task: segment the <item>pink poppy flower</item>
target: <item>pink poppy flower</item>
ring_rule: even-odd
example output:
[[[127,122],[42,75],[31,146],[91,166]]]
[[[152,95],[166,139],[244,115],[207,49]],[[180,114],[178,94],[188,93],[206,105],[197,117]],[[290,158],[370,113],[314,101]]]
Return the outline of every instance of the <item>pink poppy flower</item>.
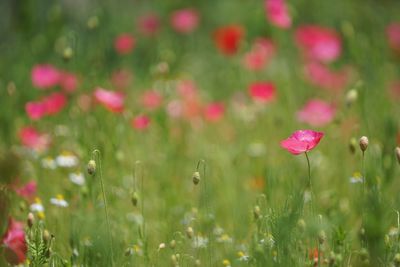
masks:
[[[20,196],[28,200],[31,200],[36,194],[37,185],[35,181],[32,180],[32,181],[27,182],[26,184],[21,187],[15,188],[15,192]]]
[[[11,218],[9,218],[8,223],[8,227],[6,232],[2,238],[2,243],[4,246],[4,255],[7,262],[13,265],[17,265],[22,263],[26,260],[27,248],[27,244],[26,244],[24,228],[22,223],[18,222]]]
[[[216,122],[222,119],[224,114],[225,110],[224,104],[219,102],[215,102],[207,105],[204,110],[204,116],[207,121],[212,122]]]
[[[298,130],[293,133],[290,137],[280,142],[281,147],[287,150],[292,154],[295,155],[299,155],[299,154],[311,151],[315,146],[317,146],[320,141],[324,135],[324,133],[311,130]]]
[[[342,48],[341,45],[341,39],[338,33],[333,29],[316,25],[305,25],[297,28],[295,34],[295,39],[298,46],[301,50],[303,54],[307,59],[311,59],[320,61],[325,62],[331,62],[335,60],[340,56]]]
[[[213,36],[216,46],[222,54],[229,56],[234,55],[237,51],[239,47],[239,45],[244,36],[245,32],[244,28],[242,26],[238,25],[229,25],[227,26],[221,27],[216,30],[213,35]]]
[[[156,35],[159,30],[160,26],[160,20],[157,14],[153,13],[148,13],[148,14],[141,15],[137,21],[137,24],[139,32],[147,36],[152,36]]]
[[[305,65],[305,76],[308,81],[315,86],[330,90],[341,90],[345,88],[348,84],[350,80],[351,69],[347,67],[337,71],[330,70],[327,66],[317,62],[311,62]]]
[[[19,137],[21,141],[22,144],[27,147],[40,152],[41,151],[45,151],[49,147],[51,140],[49,135],[40,133],[33,127],[29,126],[22,128],[19,132]]]
[[[275,53],[276,51],[276,46],[272,41],[272,40],[265,38],[257,38],[254,43],[251,50],[244,55],[243,62],[244,65],[247,69],[255,71],[263,69],[267,63],[268,63]]]
[[[162,95],[158,92],[154,90],[150,90],[146,91],[141,95],[140,100],[142,106],[150,110],[154,110],[158,108],[162,103]]]
[[[253,100],[260,103],[267,103],[273,101],[276,97],[276,90],[274,84],[270,82],[255,82],[249,85],[249,93]]]
[[[304,107],[297,113],[297,119],[301,122],[307,123],[312,126],[322,126],[327,124],[331,122],[335,115],[336,110],[334,106],[321,100],[317,99],[313,99],[308,101]]]
[[[47,89],[55,86],[59,84],[60,78],[60,73],[58,69],[57,69],[53,66],[49,64],[42,64],[40,65],[35,65],[32,70],[31,75],[31,79],[34,87],[38,88],[39,89]]]
[[[400,54],[400,22],[396,22],[389,24],[386,29],[386,33],[389,45],[392,50]]]
[[[99,87],[95,89],[94,94],[95,99],[111,112],[118,113],[123,111],[124,107],[124,100],[125,96],[123,93],[107,90]]]
[[[29,118],[33,120],[38,120],[45,116],[47,112],[46,105],[41,101],[36,102],[32,101],[31,102],[27,102],[25,105],[25,110]]]
[[[129,87],[131,85],[133,77],[132,78],[132,74],[129,70],[123,69],[119,69],[121,70],[114,71],[111,76],[111,82],[114,87],[118,89],[125,89]]]
[[[266,15],[269,21],[274,25],[280,28],[285,29],[290,28],[292,21],[286,6],[285,0],[265,0],[265,5]]]
[[[42,103],[45,105],[46,109],[46,115],[53,115],[58,113],[64,108],[67,103],[67,99],[65,95],[61,93],[57,92],[55,92],[48,96],[43,99]]]
[[[63,90],[68,93],[72,93],[72,92],[76,91],[77,87],[79,86],[79,82],[77,77],[75,74],[66,72],[62,72],[61,75],[60,81],[60,85]]]
[[[139,115],[132,119],[131,124],[134,129],[140,130],[144,130],[148,128],[150,124],[150,118],[148,116],[144,115]]]
[[[197,11],[193,9],[187,8],[188,9],[184,9],[178,10],[172,13],[171,18],[171,25],[174,30],[180,33],[187,34],[193,32],[197,27],[199,23],[199,15]]]
[[[123,33],[116,37],[114,44],[114,47],[117,52],[118,53],[122,55],[128,54],[131,53],[135,45],[135,41],[134,37],[127,33]]]

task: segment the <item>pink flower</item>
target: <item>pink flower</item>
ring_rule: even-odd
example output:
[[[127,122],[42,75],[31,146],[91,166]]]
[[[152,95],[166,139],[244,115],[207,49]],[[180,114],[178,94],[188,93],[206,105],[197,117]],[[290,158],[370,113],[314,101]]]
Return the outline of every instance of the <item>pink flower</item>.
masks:
[[[185,99],[190,99],[197,98],[197,94],[198,90],[196,85],[193,81],[189,80],[182,80],[181,82],[180,80],[177,86],[177,90],[180,96],[181,97]]]
[[[118,113],[123,111],[124,107],[124,100],[125,96],[123,93],[107,90],[99,87],[95,89],[94,94],[95,99],[111,112]]]
[[[286,5],[285,0],[265,0],[265,8],[267,17],[270,22],[274,25],[280,28],[285,29],[290,28],[292,21],[287,9]]]
[[[34,87],[41,89],[47,89],[55,86],[59,84],[60,78],[60,72],[56,68],[49,64],[44,64],[40,65],[35,65],[32,70],[31,75],[31,79]]]
[[[304,107],[297,113],[297,119],[301,122],[307,123],[312,126],[322,126],[327,124],[331,122],[335,115],[336,110],[333,105],[327,103],[321,100],[317,99],[313,99],[308,101]]]
[[[298,130],[293,133],[290,137],[280,142],[281,147],[287,150],[294,155],[299,155],[299,154],[311,151],[315,146],[317,146],[320,141],[324,135],[324,133],[311,130]]]
[[[386,29],[386,33],[389,45],[392,50],[399,54],[400,54],[400,22],[395,22],[390,24],[389,24]]]
[[[350,75],[351,69],[347,67],[337,71],[330,70],[327,66],[317,62],[311,62],[305,65],[305,74],[306,78],[309,82],[315,86],[330,90],[341,90],[346,87],[350,80]]]
[[[139,18],[137,22],[138,28],[138,29],[143,35],[150,36],[156,35],[159,30],[160,26],[160,21],[158,15],[153,13],[149,13],[139,17]]]
[[[273,101],[276,97],[276,90],[274,84],[270,82],[255,82],[249,85],[249,93],[253,100],[257,102],[263,103],[267,103]]]
[[[22,223],[18,222],[11,218],[9,218],[8,223],[8,228],[2,239],[2,243],[4,246],[4,252],[5,258],[9,264],[15,265],[23,263],[26,259],[27,250],[27,246],[25,238],[25,234]]]
[[[339,34],[333,29],[324,27],[317,25],[305,25],[297,28],[295,34],[296,42],[306,58],[320,61],[325,62],[329,62],[333,61],[339,57],[342,49],[341,44],[341,40]]]
[[[143,130],[147,129],[150,124],[150,118],[148,116],[144,115],[139,115],[132,119],[131,123],[132,127],[138,130]]]
[[[214,40],[217,47],[222,54],[229,56],[234,55],[237,51],[239,47],[239,45],[244,36],[245,32],[244,28],[242,26],[238,25],[229,25],[227,26],[221,27],[216,30],[213,35]]]
[[[46,105],[41,101],[36,102],[30,101],[32,102],[27,102],[25,105],[25,110],[29,118],[33,120],[38,120],[45,116],[47,112],[46,107]]]
[[[66,72],[62,72],[61,75],[60,81],[60,85],[63,90],[68,93],[72,93],[72,92],[76,91],[77,87],[79,86],[79,82],[77,77],[75,74]]]
[[[131,53],[135,45],[135,41],[134,37],[127,33],[122,33],[124,34],[120,34],[115,40],[114,45],[115,50],[120,54],[123,55]]]
[[[162,103],[162,95],[158,92],[154,90],[148,90],[143,93],[140,98],[140,103],[141,101],[142,106],[150,110],[154,110],[158,108]]]
[[[130,85],[132,82],[132,73],[129,71],[125,69],[121,69],[113,72],[111,77],[111,81],[114,87],[118,89],[125,89],[130,86]]]
[[[37,131],[34,127],[29,126],[22,128],[19,132],[19,137],[21,141],[22,144],[27,147],[40,152],[45,150],[49,147],[50,143],[50,136],[46,134],[42,134]]]
[[[252,49],[244,55],[243,62],[244,65],[247,69],[255,71],[263,69],[267,63],[268,63],[275,53],[276,51],[276,47],[272,40],[265,38],[257,38],[253,44]]]
[[[212,122],[216,122],[222,119],[224,114],[225,110],[224,104],[219,102],[215,102],[207,105],[204,110],[204,116],[207,121]]]
[[[67,99],[65,95],[61,93],[57,92],[55,92],[48,96],[43,99],[42,103],[45,105],[46,109],[46,115],[53,115],[58,113],[64,108],[67,103]]]
[[[16,193],[20,196],[28,200],[32,199],[36,194],[37,185],[35,181],[31,180],[33,181],[30,181],[21,187],[15,189]]]
[[[188,9],[184,9],[178,10],[172,13],[171,18],[171,25],[174,30],[180,33],[187,34],[193,32],[197,27],[199,23],[199,16],[197,11],[193,9],[187,8]]]

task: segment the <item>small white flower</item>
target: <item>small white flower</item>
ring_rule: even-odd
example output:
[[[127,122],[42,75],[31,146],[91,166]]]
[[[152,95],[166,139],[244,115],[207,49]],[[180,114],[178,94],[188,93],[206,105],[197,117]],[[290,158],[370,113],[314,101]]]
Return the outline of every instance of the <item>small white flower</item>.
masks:
[[[63,196],[61,195],[57,195],[56,198],[51,198],[50,200],[51,204],[61,207],[68,207],[69,205],[67,201],[65,201]]]
[[[75,184],[81,186],[85,184],[85,178],[83,174],[84,173],[78,172],[74,173],[70,173],[69,176],[70,181]]]
[[[56,162],[53,158],[49,157],[48,157],[41,159],[41,164],[43,168],[47,169],[51,169],[52,170],[57,168],[57,166]]]
[[[42,204],[40,203],[34,202],[36,203],[31,204],[30,206],[30,210],[33,212],[44,212],[44,208]]]
[[[208,238],[205,238],[199,235],[200,236],[196,236],[193,238],[192,247],[195,248],[206,248],[208,244]]]
[[[78,159],[76,156],[69,152],[63,152],[62,154],[56,157],[56,162],[58,166],[67,168],[74,167],[78,165]]]
[[[362,183],[364,182],[364,178],[362,177],[361,173],[357,172],[355,172],[351,178],[350,176],[350,183],[354,184],[357,183]]]

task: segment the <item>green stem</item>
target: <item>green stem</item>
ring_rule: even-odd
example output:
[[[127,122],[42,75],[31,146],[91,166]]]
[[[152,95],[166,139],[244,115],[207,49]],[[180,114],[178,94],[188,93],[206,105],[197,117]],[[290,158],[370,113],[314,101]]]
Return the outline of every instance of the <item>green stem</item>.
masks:
[[[363,187],[363,198],[365,198],[365,195],[366,181],[365,166],[364,162],[365,154],[363,150],[362,155],[362,171]]]
[[[313,201],[314,195],[312,186],[311,171],[310,162],[309,157],[307,152],[305,152],[306,160],[307,158],[308,172],[308,187],[310,191],[310,196],[311,194],[310,201],[311,211],[314,216],[314,210]]]

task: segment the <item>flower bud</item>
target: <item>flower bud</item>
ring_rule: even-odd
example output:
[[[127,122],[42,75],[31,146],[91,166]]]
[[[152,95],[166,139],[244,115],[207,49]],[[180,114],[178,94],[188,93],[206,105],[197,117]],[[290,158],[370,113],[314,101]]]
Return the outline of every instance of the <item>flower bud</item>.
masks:
[[[361,152],[365,152],[368,146],[369,142],[368,138],[366,136],[362,136],[359,141],[359,145],[361,150],[363,151]]]
[[[193,184],[196,185],[199,183],[201,178],[200,179],[200,174],[197,170],[196,172],[194,172],[192,176]]]
[[[324,242],[325,242],[327,237],[326,238],[326,234],[325,231],[321,230],[318,235],[318,239],[321,246]]]
[[[66,47],[63,51],[63,58],[65,61],[69,61],[73,56],[73,51],[71,47]]]
[[[134,192],[133,192],[131,197],[131,201],[133,205],[134,206],[136,207],[138,203],[139,197],[136,191]]]
[[[400,253],[396,253],[394,257],[394,264],[396,267],[400,266]]]
[[[45,229],[43,232],[43,240],[47,243],[50,241],[51,237],[51,236],[48,230]]]
[[[353,89],[349,90],[351,91],[348,91],[345,97],[345,102],[347,106],[351,106],[355,101],[356,103],[358,96],[358,94],[357,90]]]
[[[186,230],[186,234],[189,239],[193,238],[194,232],[192,228],[193,227],[188,227]]]
[[[396,147],[395,152],[399,165],[400,163],[400,147]]]
[[[253,209],[253,215],[255,220],[259,219],[260,215],[260,208],[257,204]]]
[[[355,138],[351,138],[350,142],[349,143],[349,149],[352,154],[354,154],[356,150],[356,148],[357,142]]]
[[[35,220],[33,213],[30,212],[28,215],[27,220],[27,224],[29,228],[32,228],[33,225]]]
[[[94,175],[96,171],[96,162],[94,160],[90,160],[88,163],[87,167],[87,171],[89,175]]]
[[[175,240],[171,240],[169,244],[169,245],[171,249],[175,249],[176,245],[176,241]]]

